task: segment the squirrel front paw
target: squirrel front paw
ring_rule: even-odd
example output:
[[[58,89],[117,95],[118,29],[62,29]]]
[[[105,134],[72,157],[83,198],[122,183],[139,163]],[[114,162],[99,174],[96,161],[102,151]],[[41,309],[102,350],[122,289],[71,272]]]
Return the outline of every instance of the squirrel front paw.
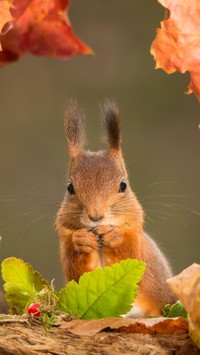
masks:
[[[98,242],[96,235],[93,232],[89,231],[85,228],[84,228],[74,232],[72,236],[72,240],[74,247],[76,251],[85,253],[89,253],[93,250],[95,250],[99,247]]]
[[[109,226],[99,226],[95,228],[94,233],[98,236],[100,241],[101,241],[101,247],[107,247],[114,248],[119,246],[123,241],[123,233],[122,229],[121,229],[116,226],[111,226],[107,225]]]

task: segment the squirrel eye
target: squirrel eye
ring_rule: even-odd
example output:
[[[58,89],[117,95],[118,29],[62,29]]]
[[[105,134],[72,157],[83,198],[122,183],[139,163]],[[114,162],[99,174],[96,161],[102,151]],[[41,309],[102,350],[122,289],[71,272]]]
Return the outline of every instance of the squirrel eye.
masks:
[[[69,181],[67,185],[67,189],[70,194],[73,195],[75,194],[75,191],[73,185],[71,181]]]
[[[121,193],[125,192],[127,185],[125,180],[123,179],[122,178],[119,188],[119,193]]]

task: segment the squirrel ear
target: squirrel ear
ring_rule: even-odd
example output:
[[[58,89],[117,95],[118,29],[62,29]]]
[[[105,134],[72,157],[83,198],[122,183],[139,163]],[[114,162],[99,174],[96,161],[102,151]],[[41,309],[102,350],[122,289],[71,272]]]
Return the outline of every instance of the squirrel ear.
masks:
[[[64,122],[65,133],[67,138],[69,153],[70,157],[72,158],[76,157],[82,153],[83,151],[84,144],[85,140],[84,128],[83,124],[84,116],[79,109],[76,101],[71,100],[67,109]]]
[[[107,133],[107,139],[109,146],[110,150],[119,152],[121,151],[120,144],[120,124],[119,111],[115,103],[110,101],[106,101],[103,106],[102,109],[102,121]]]

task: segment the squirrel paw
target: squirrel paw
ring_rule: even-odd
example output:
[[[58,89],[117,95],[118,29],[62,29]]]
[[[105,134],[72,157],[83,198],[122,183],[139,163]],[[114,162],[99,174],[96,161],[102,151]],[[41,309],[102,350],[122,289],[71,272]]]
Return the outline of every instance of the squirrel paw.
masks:
[[[96,234],[101,238],[101,242],[103,247],[108,247],[113,248],[117,247],[122,243],[123,239],[123,232],[120,228],[112,226],[100,226],[96,228],[95,229],[95,234]]]
[[[74,245],[75,250],[79,252],[88,253],[89,253],[93,250],[95,250],[98,248],[98,244],[97,237],[90,231],[89,231],[85,228],[84,228],[74,232],[72,236],[72,241]]]

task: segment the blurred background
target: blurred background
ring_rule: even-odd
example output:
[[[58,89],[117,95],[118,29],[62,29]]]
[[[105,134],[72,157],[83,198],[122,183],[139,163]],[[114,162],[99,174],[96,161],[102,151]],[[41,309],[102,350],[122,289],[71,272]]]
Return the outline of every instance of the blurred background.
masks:
[[[75,33],[95,51],[95,56],[77,56],[67,61],[29,56],[22,58],[16,63],[8,65],[0,70],[0,232],[1,239],[0,252],[0,261],[10,256],[19,257],[30,263],[46,278],[50,281],[55,278],[56,289],[64,286],[64,278],[60,267],[58,241],[54,225],[55,217],[66,188],[68,159],[63,127],[63,117],[68,100],[72,97],[77,98],[86,115],[88,141],[90,149],[98,150],[101,146],[99,115],[99,105],[106,98],[114,99],[120,108],[123,131],[123,149],[132,187],[142,204],[146,213],[146,230],[156,240],[171,262],[174,272],[177,273],[194,262],[200,263],[200,131],[198,127],[200,120],[200,109],[199,104],[193,95],[188,96],[184,94],[189,83],[189,75],[174,74],[169,76],[160,70],[154,71],[155,63],[149,51],[156,29],[164,16],[164,9],[156,1],[127,0],[119,1],[111,0],[104,2],[97,0],[72,0],[69,15]]]

